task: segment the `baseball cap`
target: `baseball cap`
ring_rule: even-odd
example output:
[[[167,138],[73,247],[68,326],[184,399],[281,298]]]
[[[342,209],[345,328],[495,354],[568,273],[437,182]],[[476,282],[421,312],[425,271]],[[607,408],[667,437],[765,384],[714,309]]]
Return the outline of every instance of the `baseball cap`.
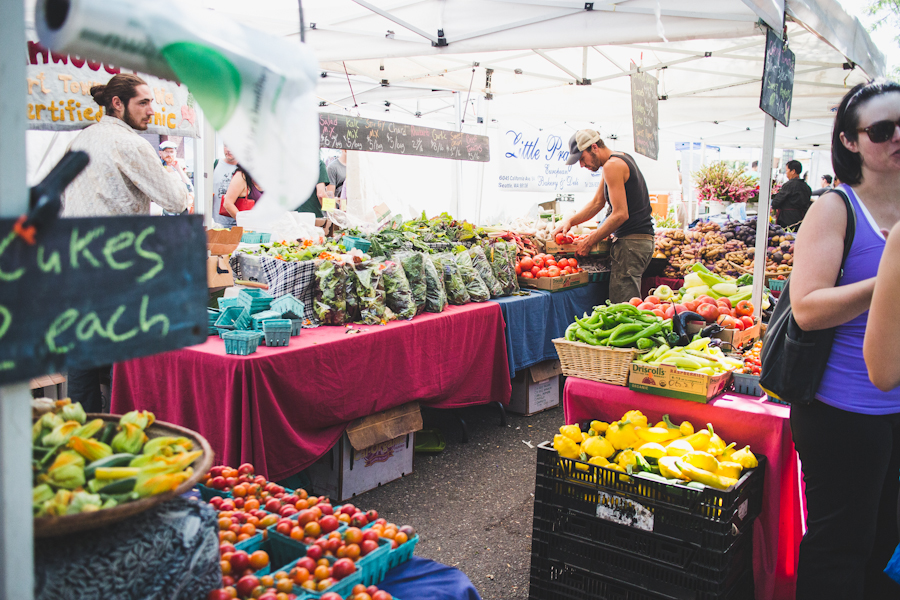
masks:
[[[166,141],[159,144],[159,150],[163,150],[171,148],[173,149],[177,149],[179,145],[174,142],[170,141]]]
[[[570,139],[569,143],[570,151],[570,156],[566,163],[568,165],[572,165],[579,162],[583,151],[599,141],[601,137],[597,131],[590,129],[583,129],[577,131]]]

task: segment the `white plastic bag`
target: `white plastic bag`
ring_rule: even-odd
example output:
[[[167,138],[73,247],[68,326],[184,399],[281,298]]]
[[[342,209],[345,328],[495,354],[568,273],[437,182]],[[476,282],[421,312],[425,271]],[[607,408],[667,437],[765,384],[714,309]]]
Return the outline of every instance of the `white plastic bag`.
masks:
[[[271,228],[271,242],[282,242],[296,240],[310,240],[316,243],[323,243],[325,235],[324,229],[314,226],[314,218],[311,224],[305,213],[299,213],[292,211],[285,211],[274,223]]]

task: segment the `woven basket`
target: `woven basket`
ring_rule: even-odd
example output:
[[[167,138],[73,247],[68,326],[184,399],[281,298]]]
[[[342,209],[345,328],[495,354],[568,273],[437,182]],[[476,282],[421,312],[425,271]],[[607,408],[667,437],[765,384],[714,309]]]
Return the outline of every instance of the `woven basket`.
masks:
[[[631,348],[614,348],[603,346],[594,346],[580,342],[572,342],[562,338],[553,340],[561,363],[563,374],[569,376],[622,386],[627,386],[629,377],[631,364],[635,356],[643,353],[639,350]]]

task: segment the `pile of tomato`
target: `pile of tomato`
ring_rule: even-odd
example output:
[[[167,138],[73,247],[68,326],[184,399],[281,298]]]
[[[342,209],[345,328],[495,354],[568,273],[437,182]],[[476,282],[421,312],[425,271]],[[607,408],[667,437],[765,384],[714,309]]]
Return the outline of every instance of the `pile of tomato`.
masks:
[[[744,352],[742,356],[744,364],[745,366],[736,372],[760,376],[761,373],[761,365],[760,358],[762,347],[762,341],[760,340],[755,343],[751,348]]]
[[[582,272],[578,265],[578,260],[574,257],[557,259],[554,255],[544,254],[537,254],[533,258],[529,257],[522,258],[516,265],[516,274],[525,279],[548,277],[558,277],[562,275],[572,274]]]

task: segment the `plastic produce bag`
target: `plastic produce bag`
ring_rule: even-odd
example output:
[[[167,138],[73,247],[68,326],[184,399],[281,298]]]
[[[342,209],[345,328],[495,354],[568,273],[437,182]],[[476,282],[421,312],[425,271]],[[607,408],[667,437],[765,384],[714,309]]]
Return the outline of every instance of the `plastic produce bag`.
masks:
[[[487,286],[475,268],[468,251],[464,250],[455,255],[455,258],[460,274],[465,282],[466,290],[472,302],[483,302],[490,299],[490,292]]]
[[[493,272],[491,265],[486,256],[483,250],[480,246],[474,246],[468,251],[474,266],[478,273],[490,292],[491,297],[499,297],[503,295],[503,289]]]
[[[324,260],[317,267],[315,273],[316,283],[314,307],[316,316],[322,325],[343,325],[346,315],[346,273],[342,268],[338,268],[335,262]]]
[[[443,279],[443,270],[439,271],[430,255],[422,254],[426,284],[426,304],[425,309],[427,312],[440,313],[447,307],[448,301]]]
[[[452,253],[447,252],[434,255],[433,259],[437,268],[443,273],[444,282],[446,290],[448,302],[454,305],[462,305],[471,301],[466,288],[465,282],[459,270]]]
[[[388,307],[399,319],[412,319],[416,314],[416,304],[411,291],[410,286],[402,266],[398,262],[388,261],[384,263],[383,277],[386,296],[386,303]]]
[[[519,291],[519,288],[514,264],[515,258],[515,245],[510,249],[511,245],[504,242],[496,242],[486,250],[486,255],[490,260],[493,271],[503,291],[503,295],[507,296]],[[512,252],[513,256],[511,261],[508,253]]]
[[[357,287],[354,267],[352,263],[342,262],[337,265],[342,271],[345,282],[344,286],[345,292],[346,309],[344,323],[350,323],[360,319],[359,302],[356,289]]]
[[[393,253],[393,260],[399,261],[407,278],[416,307],[416,314],[420,314],[425,311],[427,288],[425,275],[424,254],[420,252],[406,251]]]
[[[357,297],[359,301],[360,317],[360,323],[371,325],[378,325],[393,318],[393,314],[387,309],[385,289],[382,275],[384,266],[370,261],[356,266],[355,271]]]

